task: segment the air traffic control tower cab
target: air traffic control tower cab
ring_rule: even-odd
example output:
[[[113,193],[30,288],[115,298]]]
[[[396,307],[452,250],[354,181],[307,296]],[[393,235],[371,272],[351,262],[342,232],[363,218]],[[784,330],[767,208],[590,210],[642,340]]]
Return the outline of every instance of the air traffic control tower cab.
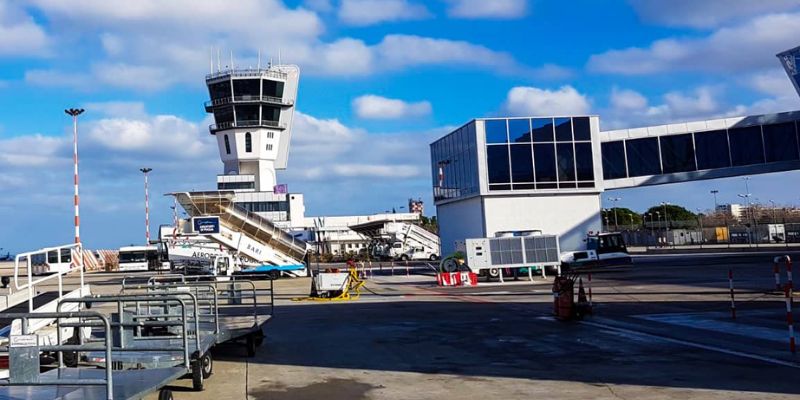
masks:
[[[209,126],[210,133],[216,136],[220,155],[224,165],[224,175],[219,175],[217,181],[219,190],[251,190],[257,192],[273,192],[276,184],[276,169],[285,169],[287,165],[293,115],[299,80],[299,68],[294,65],[270,65],[266,68],[242,69],[230,69],[213,72],[205,77],[211,100],[205,103],[206,111],[213,114],[215,123]]]

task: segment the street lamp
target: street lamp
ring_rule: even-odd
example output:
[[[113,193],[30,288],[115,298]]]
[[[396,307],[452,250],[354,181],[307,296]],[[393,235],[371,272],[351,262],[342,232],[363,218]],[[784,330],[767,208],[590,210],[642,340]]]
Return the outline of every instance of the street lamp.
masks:
[[[145,214],[146,236],[146,245],[150,245],[150,238],[149,215],[149,194],[148,175],[152,170],[152,168],[140,168],[140,170],[144,175],[145,202]]]
[[[714,189],[710,191],[714,198],[714,213],[718,212],[717,211],[718,204],[717,201],[717,195],[719,192],[719,190]]]
[[[665,232],[668,232],[669,230],[669,222],[667,210],[667,206],[671,204],[667,202],[661,202],[662,207],[663,205],[665,224]]]
[[[74,176],[74,217],[75,239],[75,243],[77,244],[81,243],[80,236],[79,209],[79,185],[78,162],[78,144],[77,121],[77,117],[82,114],[85,110],[83,109],[69,108],[64,110],[66,114],[71,116],[73,119],[73,154]]]
[[[618,226],[617,212],[617,208],[616,203],[622,198],[618,197],[609,197],[608,200],[614,203],[614,208],[613,206],[615,221],[615,231],[619,231]]]
[[[775,213],[776,207],[775,202],[772,200],[768,200],[770,204],[771,202],[772,214],[772,223],[775,224],[776,224],[776,217]]]

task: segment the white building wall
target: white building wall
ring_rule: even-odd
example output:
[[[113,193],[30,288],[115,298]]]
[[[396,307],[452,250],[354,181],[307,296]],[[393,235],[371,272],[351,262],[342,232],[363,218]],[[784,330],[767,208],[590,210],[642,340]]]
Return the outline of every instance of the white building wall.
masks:
[[[561,194],[557,196],[491,196],[483,198],[486,228],[486,236],[491,237],[497,232],[507,231],[541,230],[546,234],[559,234],[561,251],[571,251],[585,248],[584,240],[589,231],[598,232],[602,230],[600,196],[596,194]]]
[[[462,241],[467,238],[478,238],[486,236],[484,228],[484,218],[481,197],[475,197],[468,199],[437,205],[437,218],[439,226],[439,232],[441,247],[441,256],[446,257],[455,252],[455,245],[456,241]]]

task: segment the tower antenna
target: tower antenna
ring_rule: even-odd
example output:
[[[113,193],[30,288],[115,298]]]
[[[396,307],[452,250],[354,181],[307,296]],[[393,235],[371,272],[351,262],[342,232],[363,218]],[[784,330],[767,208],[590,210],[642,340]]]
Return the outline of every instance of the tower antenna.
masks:
[[[231,49],[230,54],[230,69],[233,70],[234,70],[234,63],[233,56],[233,52]]]
[[[212,74],[214,73],[213,62],[213,46],[211,46],[210,49],[209,60],[210,74]]]
[[[220,62],[221,64],[220,57],[220,49],[221,48],[217,47],[217,72],[219,72],[221,71],[221,67]]]
[[[261,51],[259,48],[258,53],[257,69],[260,70],[261,70]]]
[[[279,47],[278,52],[278,65],[282,65],[281,60],[281,50]]]

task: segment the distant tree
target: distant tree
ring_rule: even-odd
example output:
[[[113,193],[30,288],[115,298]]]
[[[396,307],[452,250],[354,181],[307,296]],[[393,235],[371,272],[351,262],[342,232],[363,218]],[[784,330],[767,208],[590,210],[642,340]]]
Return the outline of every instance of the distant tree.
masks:
[[[433,233],[438,234],[438,223],[437,216],[427,217],[421,214],[420,219],[421,226],[425,229]]]
[[[675,223],[672,222],[696,222],[697,216],[686,208],[676,205],[657,205],[649,208],[646,212],[656,216],[653,221],[665,220],[665,211],[667,217],[666,219],[670,221],[670,227]]]
[[[641,225],[642,221],[642,216],[629,208],[621,207],[614,207],[616,208],[604,209],[601,214],[604,222],[608,221],[609,226],[614,226],[615,222],[615,209],[616,211],[616,221],[619,226]]]

